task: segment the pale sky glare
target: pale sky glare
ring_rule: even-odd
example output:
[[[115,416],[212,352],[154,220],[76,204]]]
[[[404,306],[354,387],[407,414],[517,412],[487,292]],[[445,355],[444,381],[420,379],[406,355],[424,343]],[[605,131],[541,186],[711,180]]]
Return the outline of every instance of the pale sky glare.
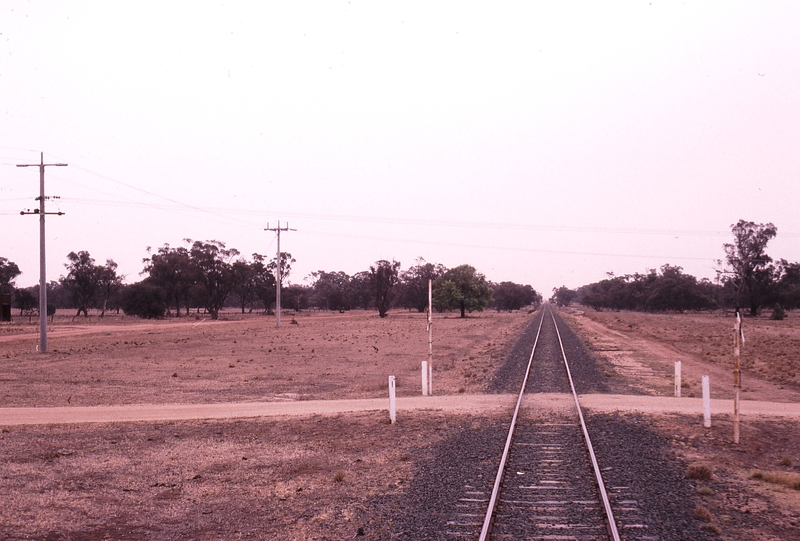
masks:
[[[299,283],[314,270],[359,272],[379,259],[397,259],[407,269],[418,256],[450,267],[469,262],[491,280],[529,283],[547,297],[556,286],[576,287],[615,274],[642,272],[669,263],[709,279],[738,219],[775,223],[779,234],[767,250],[773,257],[800,261],[800,2],[364,2],[357,0],[310,2],[28,2],[5,0],[0,8],[0,255],[20,265],[19,287],[38,283],[38,218],[18,213],[38,205],[38,169],[14,167],[18,163],[65,162],[70,166],[46,169],[48,207],[67,214],[47,218],[48,280],[64,275],[67,252],[86,250],[100,263],[113,258],[129,282],[138,280],[147,247],[179,246],[184,238],[222,241],[248,258],[254,252],[274,256],[275,234],[263,230],[280,220],[298,231],[282,234],[281,245],[297,259],[290,281]]]

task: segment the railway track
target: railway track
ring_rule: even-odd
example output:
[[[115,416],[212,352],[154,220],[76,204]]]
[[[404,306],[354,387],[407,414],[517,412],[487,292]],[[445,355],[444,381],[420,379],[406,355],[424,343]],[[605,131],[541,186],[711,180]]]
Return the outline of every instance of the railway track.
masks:
[[[628,487],[605,487],[601,466],[596,460],[556,321],[549,306],[545,305],[540,315],[538,329],[492,491],[488,494],[473,486],[466,486],[457,505],[458,515],[448,523],[447,538],[490,540],[521,539],[556,541],[612,540],[617,541],[655,541],[659,537],[649,535],[647,525],[641,517],[636,499],[628,493]]]

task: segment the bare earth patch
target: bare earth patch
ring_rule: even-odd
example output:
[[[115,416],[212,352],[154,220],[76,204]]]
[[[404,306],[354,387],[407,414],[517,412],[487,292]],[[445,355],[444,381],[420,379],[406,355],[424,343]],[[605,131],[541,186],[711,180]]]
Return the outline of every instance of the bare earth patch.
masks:
[[[425,314],[398,312],[382,320],[373,312],[356,311],[344,314],[323,313],[295,316],[296,326],[288,316],[277,329],[273,318],[257,315],[245,317],[232,313],[220,321],[189,318],[148,323],[136,318],[93,318],[82,326],[80,317],[51,327],[48,355],[36,354],[36,326],[27,326],[28,333],[7,333],[0,342],[0,360],[4,364],[0,380],[0,407],[180,403],[359,398],[388,396],[388,375],[396,375],[398,395],[420,394],[420,362],[427,359],[428,339]],[[434,317],[435,393],[440,394],[472,393],[482,389],[484,377],[504,359],[510,346],[528,320],[527,315],[487,312],[465,319],[449,316]]]

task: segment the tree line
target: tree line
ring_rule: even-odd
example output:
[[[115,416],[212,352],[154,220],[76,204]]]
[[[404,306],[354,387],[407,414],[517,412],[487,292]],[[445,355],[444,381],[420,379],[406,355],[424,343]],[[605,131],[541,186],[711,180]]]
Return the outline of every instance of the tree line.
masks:
[[[684,273],[680,266],[664,265],[658,270],[652,269],[642,274],[638,273],[618,276],[608,272],[608,278],[573,290],[566,287],[554,288],[551,301],[562,306],[577,302],[597,310],[678,311],[741,307],[754,317],[765,308],[773,309],[773,317],[782,318],[785,310],[800,308],[800,263],[780,259],[776,261],[766,253],[767,245],[778,234],[775,224],[740,220],[731,226],[734,241],[723,244],[725,264],[719,261],[716,280],[700,279]]]
[[[194,241],[186,239],[185,246],[173,247],[167,244],[154,251],[148,247],[149,256],[143,260],[142,280],[132,284],[123,284],[125,277],[117,274],[117,265],[112,259],[98,265],[87,251],[71,252],[67,255],[66,275],[48,284],[48,304],[54,313],[56,308],[70,308],[87,317],[89,309],[101,309],[101,317],[110,309],[145,318],[180,317],[202,310],[216,320],[222,308],[236,306],[243,313],[258,310],[270,313],[275,306],[277,261],[255,253],[248,259],[242,257],[239,251],[218,241]],[[437,311],[458,310],[461,316],[488,308],[511,311],[540,304],[543,297],[530,286],[511,282],[491,283],[471,265],[461,265],[451,269],[418,258],[410,268],[402,271],[400,262],[380,260],[367,269],[351,276],[341,271],[315,271],[307,279],[309,285],[287,284],[295,260],[290,253],[280,253],[281,307],[296,310],[314,308],[324,310],[377,309],[380,317],[385,317],[390,309],[399,308],[423,312],[428,304],[428,279],[433,282],[433,306]],[[21,289],[14,288],[14,280],[20,273],[18,267],[6,258],[0,258],[0,291],[13,293],[15,306],[22,314],[35,312],[38,307],[38,286]]]

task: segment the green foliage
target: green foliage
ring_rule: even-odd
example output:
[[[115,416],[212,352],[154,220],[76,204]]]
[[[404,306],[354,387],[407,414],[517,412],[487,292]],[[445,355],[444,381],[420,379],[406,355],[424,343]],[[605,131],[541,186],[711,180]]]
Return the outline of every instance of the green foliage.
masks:
[[[597,310],[609,309],[616,310],[661,311],[671,310],[675,311],[696,310],[715,308],[716,304],[713,299],[718,288],[706,280],[699,281],[693,276],[684,274],[681,267],[668,265],[661,266],[660,274],[653,270],[646,274],[635,274],[616,277],[610,274],[608,279],[581,287],[577,290],[578,301]]]
[[[83,313],[88,318],[88,309],[92,306],[99,289],[99,271],[94,260],[87,251],[81,251],[77,253],[71,251],[67,256],[69,263],[64,264],[68,271],[67,277],[61,277],[61,284],[69,293],[73,306],[77,307],[77,315]]]
[[[214,320],[218,319],[220,311],[233,286],[233,274],[231,260],[240,254],[237,249],[226,249],[225,244],[218,241],[212,240],[207,242],[195,241],[189,251],[192,264],[197,271],[197,292],[199,302],[203,305]]]
[[[312,301],[314,305],[321,309],[339,311],[350,310],[352,305],[351,284],[351,277],[342,271],[332,272],[318,271],[311,274],[314,280],[312,297]]]
[[[779,278],[776,285],[777,293],[776,297],[778,298],[782,306],[787,309],[793,309],[800,308],[800,263],[790,263],[784,259],[781,259],[778,264],[778,272]]]
[[[262,302],[265,312],[269,312],[276,299],[276,277],[264,262],[267,258],[255,252],[252,256],[253,260],[250,265],[253,275],[254,292],[257,298]]]
[[[551,302],[555,302],[556,305],[560,307],[565,307],[570,305],[574,301],[577,296],[577,292],[566,287],[566,286],[562,286],[558,288],[553,288],[553,294],[551,298]]]
[[[300,285],[293,284],[282,289],[281,304],[282,308],[287,308],[299,311],[309,307],[310,288]]]
[[[181,247],[172,249],[167,243],[154,254],[142,261],[145,265],[143,273],[147,273],[151,284],[161,288],[165,295],[167,306],[174,306],[176,317],[180,317],[181,307],[185,306],[188,314],[188,303],[191,292],[198,279],[198,272],[194,266],[188,249]]]
[[[447,270],[443,265],[430,263],[426,262],[422,257],[418,257],[415,261],[416,264],[400,274],[400,283],[399,304],[407,308],[415,309],[419,312],[425,311],[428,304],[428,280],[434,281],[445,273]]]
[[[774,306],[770,319],[775,320],[783,320],[785,317],[785,311],[778,302]]]
[[[777,228],[771,223],[761,224],[741,220],[730,227],[734,237],[734,242],[724,244],[727,262],[731,269],[731,275],[729,279],[742,303],[749,306],[751,316],[757,315],[759,309],[768,296],[775,280],[775,268],[772,264],[772,258],[765,253],[766,247],[770,240],[777,235]]]
[[[375,305],[379,312],[379,317],[384,318],[387,314],[395,295],[395,287],[398,283],[399,279],[398,274],[401,263],[396,261],[379,260],[370,268],[369,283],[371,292],[375,301]]]
[[[254,267],[243,259],[239,259],[231,265],[231,291],[238,299],[242,315],[249,305],[252,310],[252,306],[257,297],[257,285]]]
[[[0,293],[9,294],[13,291],[15,278],[21,274],[21,272],[16,264],[3,257],[0,257]]]
[[[20,310],[20,316],[26,313],[31,313],[38,305],[38,300],[37,298],[30,289],[16,289],[14,295],[14,306]]]
[[[533,305],[534,308],[538,308],[542,301],[542,296],[529,285],[523,285],[508,281],[492,285],[493,292],[492,305],[498,311],[508,311],[519,310],[525,306]]]
[[[105,266],[101,266],[97,268],[98,286],[98,290],[101,312],[100,316],[103,317],[109,304],[122,287],[124,277],[117,275],[116,271],[117,265],[112,259],[108,259]]]
[[[139,317],[147,319],[163,318],[167,310],[166,296],[163,289],[155,285],[148,279],[143,281],[123,288],[121,295],[121,302],[122,308],[125,314]]]
[[[433,293],[433,303],[436,310],[459,309],[461,318],[466,317],[466,312],[481,311],[485,308],[492,298],[493,291],[483,274],[477,272],[475,268],[465,264],[449,270],[435,281]]]
[[[77,308],[77,315],[83,313],[88,318],[88,309],[98,303],[102,311],[100,315],[104,315],[109,300],[122,287],[122,278],[116,274],[117,264],[112,260],[107,260],[106,265],[95,265],[95,261],[86,250],[76,253],[71,251],[67,257],[70,263],[64,264],[68,271],[67,276],[60,279],[61,286],[66,290],[73,306]]]

